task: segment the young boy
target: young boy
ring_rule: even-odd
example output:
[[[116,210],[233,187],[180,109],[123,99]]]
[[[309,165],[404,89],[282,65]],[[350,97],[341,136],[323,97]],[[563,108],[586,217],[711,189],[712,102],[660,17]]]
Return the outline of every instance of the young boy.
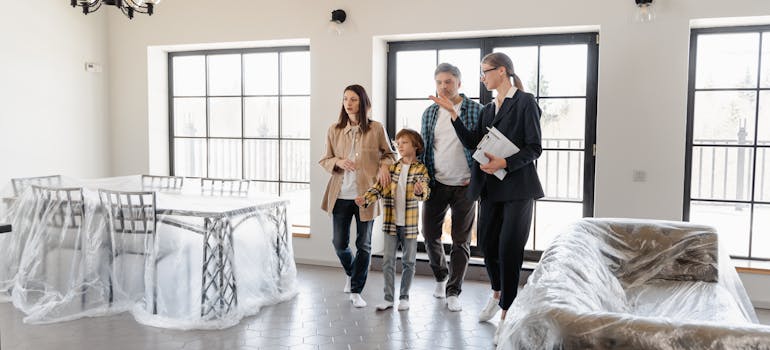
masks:
[[[383,272],[385,281],[384,294],[384,303],[377,305],[376,309],[380,311],[388,309],[394,306],[394,282],[396,254],[399,242],[403,248],[402,263],[403,267],[399,298],[398,311],[409,310],[409,290],[415,271],[415,265],[418,229],[419,208],[417,201],[423,201],[427,199],[430,193],[428,172],[425,165],[417,161],[417,155],[423,152],[424,146],[422,138],[415,130],[403,129],[396,134],[396,145],[401,158],[398,162],[390,166],[391,182],[390,186],[383,189],[379,182],[375,183],[364,195],[356,198],[355,202],[360,206],[367,206],[375,203],[378,198],[383,197],[385,245],[383,256]]]

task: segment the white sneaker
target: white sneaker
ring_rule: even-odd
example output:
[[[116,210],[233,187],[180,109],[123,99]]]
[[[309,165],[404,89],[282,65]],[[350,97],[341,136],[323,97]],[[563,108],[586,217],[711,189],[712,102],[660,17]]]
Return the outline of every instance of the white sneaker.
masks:
[[[377,311],[383,311],[389,309],[393,307],[394,303],[389,301],[386,301],[382,303],[377,305],[376,308]]]
[[[446,296],[446,290],[447,280],[445,280],[441,282],[436,282],[434,291],[433,296],[437,298],[445,298]]]
[[[347,275],[345,285],[343,289],[343,292],[348,293],[352,292],[351,291],[351,277]]]
[[[453,312],[457,312],[462,311],[461,301],[460,303],[458,296],[449,296],[447,299],[447,305],[449,310]]]
[[[404,299],[403,299],[399,301],[398,308],[399,311],[405,311],[409,309],[410,308],[409,301]]]
[[[363,299],[359,293],[351,293],[350,295],[350,299],[354,307],[358,308],[362,308],[367,306],[367,304],[364,299]]]
[[[495,299],[494,297],[490,297],[486,305],[482,310],[479,315],[479,321],[484,322],[489,320],[493,318],[501,309],[499,305],[499,299]]]
[[[503,320],[501,320],[497,327],[494,335],[493,342],[494,345],[498,345],[499,341],[500,333],[500,331],[503,326]]]

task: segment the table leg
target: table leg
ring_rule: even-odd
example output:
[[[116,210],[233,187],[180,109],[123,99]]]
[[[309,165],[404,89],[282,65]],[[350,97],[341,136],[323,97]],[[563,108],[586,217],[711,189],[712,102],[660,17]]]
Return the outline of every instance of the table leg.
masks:
[[[205,319],[212,318],[221,318],[237,306],[237,288],[233,265],[234,254],[231,223],[229,218],[204,218],[204,225],[205,230],[204,237],[202,275],[202,282],[201,317]]]

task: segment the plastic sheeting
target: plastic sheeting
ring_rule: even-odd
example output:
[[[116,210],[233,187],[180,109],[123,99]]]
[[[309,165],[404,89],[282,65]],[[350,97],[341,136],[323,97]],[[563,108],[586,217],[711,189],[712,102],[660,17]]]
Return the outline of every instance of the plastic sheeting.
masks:
[[[98,192],[102,190],[145,192],[140,176],[90,180],[62,178],[53,187],[6,188],[0,220],[12,223],[13,232],[0,235],[4,254],[0,255],[0,295],[26,314],[26,323],[47,323],[130,311],[138,322],[158,327],[181,329],[219,329],[237,324],[241,318],[257,313],[261,306],[282,302],[296,295],[296,272],[286,213],[287,202],[272,197],[205,195],[195,184],[174,192],[155,192],[140,198],[134,194],[129,205],[128,199]]]
[[[540,262],[510,309],[501,330],[499,349],[770,349],[770,327],[758,325],[755,312],[725,249],[718,242],[719,237],[713,228],[681,222],[620,219],[584,219],[572,225],[556,238],[543,254]]]

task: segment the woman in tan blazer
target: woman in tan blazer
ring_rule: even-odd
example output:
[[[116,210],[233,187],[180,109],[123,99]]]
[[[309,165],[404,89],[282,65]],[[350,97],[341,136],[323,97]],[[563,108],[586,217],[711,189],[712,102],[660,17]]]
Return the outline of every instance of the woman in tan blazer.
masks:
[[[344,89],[343,102],[338,121],[331,126],[328,131],[325,154],[319,162],[332,176],[328,182],[322,203],[322,209],[331,214],[333,222],[333,245],[347,276],[344,292],[350,292],[350,299],[355,307],[365,307],[366,303],[360,296],[366,281],[371,252],[371,235],[374,218],[380,214],[378,204],[360,209],[355,203],[355,198],[364,193],[378,180],[383,186],[388,186],[390,182],[389,166],[395,162],[395,156],[383,125],[368,118],[371,104],[365,89],[359,85],[350,85]],[[355,216],[357,232],[356,243],[356,253],[354,258],[349,246],[351,221]]]

